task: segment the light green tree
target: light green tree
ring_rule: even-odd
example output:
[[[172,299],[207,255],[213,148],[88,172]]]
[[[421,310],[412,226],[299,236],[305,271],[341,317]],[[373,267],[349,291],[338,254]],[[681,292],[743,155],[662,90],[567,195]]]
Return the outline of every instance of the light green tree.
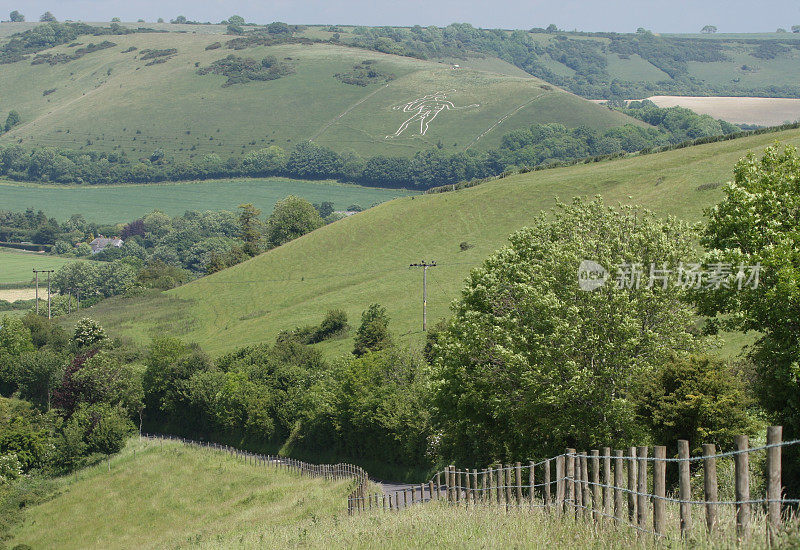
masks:
[[[459,300],[453,305],[453,318],[432,342],[436,407],[444,456],[474,463],[534,457],[561,451],[567,446],[618,445],[641,440],[646,436],[636,419],[634,398],[641,382],[674,353],[696,349],[699,343],[693,327],[693,309],[682,301],[684,292],[677,286],[664,289],[661,281],[651,287],[645,271],[636,287],[636,265],[676,266],[691,257],[694,232],[687,224],[671,219],[664,220],[634,207],[607,208],[599,198],[590,202],[576,199],[571,205],[559,205],[549,216],[542,212],[530,226],[511,235],[509,245],[489,257],[480,268],[473,269]],[[596,262],[611,272],[603,285],[590,291],[579,285],[579,267],[586,259]]]
[[[94,347],[104,342],[107,338],[105,331],[99,323],[89,318],[83,318],[76,324],[73,336],[73,340],[79,348],[87,348]]]
[[[267,222],[267,236],[271,246],[276,247],[297,238],[322,226],[324,223],[318,212],[308,200],[292,195],[277,202]]]
[[[701,242],[708,248],[704,263],[710,267],[726,264],[730,266],[727,280],[719,288],[697,293],[696,299],[702,313],[713,316],[712,326],[756,332],[761,335],[750,353],[758,370],[757,387],[763,405],[784,428],[784,437],[791,439],[800,436],[800,330],[797,323],[800,318],[800,226],[797,221],[800,210],[800,156],[794,147],[775,144],[765,150],[761,159],[750,153],[734,167],[734,180],[725,186],[723,200],[707,212],[709,220]],[[800,479],[794,479],[793,483],[800,485]],[[757,286],[754,276],[758,273]]]
[[[376,351],[388,348],[392,345],[392,340],[388,328],[389,318],[387,314],[386,309],[378,304],[372,304],[361,314],[361,323],[355,334],[353,354],[359,357],[371,351]]]

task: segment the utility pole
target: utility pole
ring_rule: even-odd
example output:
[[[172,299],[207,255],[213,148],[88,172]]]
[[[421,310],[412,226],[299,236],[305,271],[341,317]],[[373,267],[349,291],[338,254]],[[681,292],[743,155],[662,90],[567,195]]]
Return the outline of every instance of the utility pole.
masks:
[[[433,261],[428,263],[423,260],[419,263],[410,264],[410,267],[423,267],[423,331],[426,331],[427,323],[427,269],[430,267],[435,267],[437,262]]]
[[[35,298],[36,304],[36,314],[38,317],[39,311],[39,299],[38,292],[39,288],[38,279],[38,272],[34,267],[33,272],[35,274],[36,284]]]
[[[48,318],[51,319],[51,289],[50,278],[52,273],[54,273],[54,270],[41,270],[33,269],[36,279],[36,314],[39,315],[39,273],[47,273],[48,295]]]

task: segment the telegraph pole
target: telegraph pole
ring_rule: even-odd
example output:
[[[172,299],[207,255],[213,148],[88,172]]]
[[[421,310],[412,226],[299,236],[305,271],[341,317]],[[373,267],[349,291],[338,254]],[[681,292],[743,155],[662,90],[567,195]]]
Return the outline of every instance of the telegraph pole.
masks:
[[[36,284],[35,298],[36,304],[36,315],[40,314],[39,313],[39,298],[38,293],[39,287],[38,280],[38,272],[34,267],[33,272],[35,274]]]
[[[39,273],[47,273],[48,297],[48,318],[51,319],[51,289],[50,278],[52,273],[54,273],[54,270],[41,270],[33,269],[36,279],[36,314],[39,315],[39,299],[38,295],[39,283]]]
[[[428,263],[423,260],[419,263],[410,264],[410,267],[423,267],[423,331],[426,331],[427,321],[427,269],[430,267],[435,267],[437,262],[433,261]]]

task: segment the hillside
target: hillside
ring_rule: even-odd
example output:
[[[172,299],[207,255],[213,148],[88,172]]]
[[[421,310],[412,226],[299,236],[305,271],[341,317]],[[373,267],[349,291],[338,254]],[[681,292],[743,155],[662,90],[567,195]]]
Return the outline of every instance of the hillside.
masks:
[[[671,214],[690,221],[700,221],[704,209],[722,198],[718,185],[731,179],[733,164],[750,150],[756,151],[777,140],[800,146],[800,131],[792,130],[624,159],[522,174],[456,192],[399,198],[323,228],[244,263],[169,292],[148,297],[111,299],[93,308],[91,314],[114,333],[144,341],[157,334],[172,334],[198,343],[215,353],[248,344],[272,340],[280,330],[319,322],[328,308],[343,308],[353,324],[357,324],[361,311],[374,301],[388,308],[391,330],[404,342],[421,342],[421,272],[407,266],[422,259],[438,261],[437,267],[428,270],[429,323],[448,315],[448,304],[456,297],[468,270],[506,242],[507,236],[555,202],[557,196],[566,201],[576,195],[602,195],[608,203],[624,202],[643,205],[660,214]],[[347,339],[324,344],[329,352],[348,352],[353,340]]]
[[[216,152],[222,159],[275,144],[287,150],[307,139],[340,151],[354,150],[364,157],[375,155],[406,156],[438,146],[446,153],[497,146],[503,133],[535,123],[559,122],[570,127],[584,125],[601,129],[637,121],[555,88],[518,70],[512,77],[502,62],[480,64],[474,68],[455,68],[449,63],[420,60],[329,43],[288,43],[231,50],[227,44],[234,36],[203,34],[214,28],[202,26],[202,32],[172,32],[78,37],[75,42],[48,49],[21,61],[0,65],[0,112],[19,111],[22,122],[0,138],[0,145],[17,142],[24,146],[57,146],[80,150],[125,153],[132,159],[151,156],[157,148],[181,160]],[[198,73],[229,55],[254,59],[254,79],[275,78],[242,82],[237,76]],[[423,129],[417,121],[401,131],[401,125],[413,116],[419,104],[411,103],[432,94],[443,110]],[[271,56],[276,73],[266,76],[259,67],[262,60]],[[75,58],[79,49],[89,52]]]
[[[429,548],[434,540],[437,548],[515,548],[582,547],[628,548],[637,541],[633,531],[601,531],[584,522],[553,521],[543,514],[505,512],[494,507],[465,509],[431,504],[413,507],[400,513],[369,512],[349,517],[345,509],[349,482],[326,482],[250,465],[221,453],[166,443],[132,440],[121,454],[112,458],[110,472],[105,463],[60,480],[54,499],[26,509],[23,523],[13,530],[7,547],[24,544],[32,548],[86,549],[149,548],[334,548]],[[652,547],[647,540],[638,542],[640,547]]]

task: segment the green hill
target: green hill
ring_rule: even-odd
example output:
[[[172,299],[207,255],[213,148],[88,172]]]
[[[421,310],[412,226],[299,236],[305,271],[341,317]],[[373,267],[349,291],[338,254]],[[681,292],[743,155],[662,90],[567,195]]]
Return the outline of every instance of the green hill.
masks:
[[[720,184],[731,179],[733,164],[750,150],[758,150],[777,140],[800,145],[800,131],[792,130],[623,159],[536,172],[510,177],[456,192],[400,198],[322,228],[249,261],[164,294],[109,300],[93,308],[91,315],[114,332],[144,341],[156,334],[171,334],[199,343],[211,352],[222,352],[238,346],[274,339],[279,331],[300,325],[318,323],[328,308],[344,308],[352,324],[358,322],[361,311],[374,301],[386,306],[391,319],[390,328],[404,342],[421,342],[421,272],[407,266],[422,259],[438,261],[438,266],[428,270],[429,321],[447,316],[449,303],[456,297],[468,270],[505,243],[508,235],[554,204],[557,196],[566,201],[574,196],[601,194],[608,203],[638,203],[660,214],[671,214],[690,221],[700,221],[703,210],[721,198]],[[346,339],[323,344],[329,352],[348,352],[353,341]]]
[[[596,548],[651,547],[650,539],[637,541],[635,531],[598,529],[589,522],[553,521],[549,515],[489,507],[465,508],[431,504],[413,507],[400,513],[376,511],[348,517],[346,510],[349,482],[327,482],[251,465],[218,452],[186,447],[181,444],[132,439],[124,451],[110,460],[110,471],[104,463],[57,481],[57,491],[50,501],[23,509],[23,523],[12,530],[10,540],[1,541],[11,548],[19,544],[31,548],[87,549],[148,548],[279,548],[362,549],[451,548],[517,548],[576,547]]]
[[[232,50],[226,46],[233,36],[205,34],[215,28],[202,26],[201,33],[171,32],[77,37],[76,41],[46,50],[21,61],[0,65],[0,112],[19,111],[22,122],[0,138],[0,145],[17,142],[25,146],[52,146],[91,151],[124,152],[132,159],[151,156],[157,148],[180,160],[215,152],[223,158],[275,144],[288,150],[307,139],[340,151],[353,150],[365,157],[374,155],[405,156],[437,146],[448,152],[495,147],[505,132],[536,123],[559,122],[571,127],[583,125],[601,129],[637,121],[561,90],[517,70],[511,77],[508,64],[499,61],[479,64],[477,69],[455,67],[449,63],[421,60],[328,43],[289,43]],[[255,60],[256,78],[266,78],[260,60],[273,56],[274,67],[284,76],[269,81],[254,80],[228,85],[229,76],[197,73],[229,55]],[[413,117],[415,106],[402,110],[414,100],[439,93],[432,101],[447,105],[422,132],[419,121],[400,132],[402,123]],[[106,40],[114,46],[95,49]],[[79,49],[88,52],[75,57]]]

